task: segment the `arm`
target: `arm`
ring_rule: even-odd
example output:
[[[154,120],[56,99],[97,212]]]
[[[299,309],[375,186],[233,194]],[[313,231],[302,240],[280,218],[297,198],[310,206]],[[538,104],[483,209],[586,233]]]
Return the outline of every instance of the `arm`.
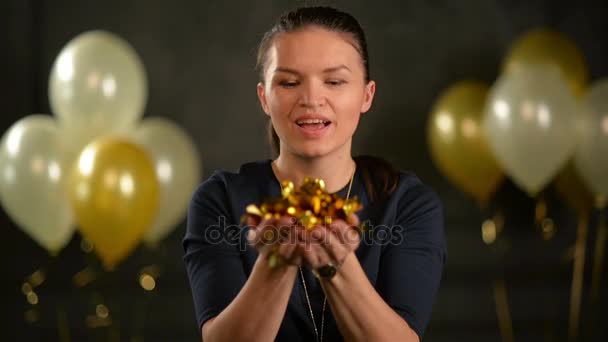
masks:
[[[369,281],[354,253],[350,253],[347,257],[336,276],[329,281],[323,280],[321,284],[326,294],[339,328],[346,341],[419,341],[418,336],[409,326],[379,295]],[[373,322],[383,322],[377,325]]]
[[[218,177],[211,176],[195,193],[190,204],[187,223],[187,231],[184,241],[185,254],[184,258],[190,283],[199,325],[204,341],[271,341],[275,338],[283,318],[291,291],[295,281],[297,266],[270,270],[267,266],[267,253],[261,252],[248,279],[245,273],[238,248],[224,237],[221,221],[231,220],[226,207],[228,203],[223,181]]]
[[[330,280],[323,280],[322,284],[341,332],[347,340],[356,341],[374,340],[381,341],[418,341],[422,336],[430,318],[433,302],[438,289],[445,258],[445,241],[443,231],[443,217],[441,204],[437,196],[425,186],[417,185],[407,190],[398,205],[395,225],[391,230],[391,240],[383,247],[375,289],[371,284],[354,254],[350,253],[336,276]]]
[[[245,285],[234,300],[217,316],[203,325],[202,331],[203,341],[239,341],[243,340],[254,341],[274,341],[285,313],[296,275],[297,267],[291,267],[281,268],[274,270],[267,269],[267,257],[260,256],[257,260],[250,276]]]

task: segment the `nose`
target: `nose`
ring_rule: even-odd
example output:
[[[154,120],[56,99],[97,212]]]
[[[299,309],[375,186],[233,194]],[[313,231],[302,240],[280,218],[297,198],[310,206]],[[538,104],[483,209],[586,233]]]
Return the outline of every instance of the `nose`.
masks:
[[[310,81],[305,82],[301,88],[299,99],[299,105],[305,107],[314,107],[323,106],[326,101],[324,90],[322,84],[313,80],[308,80]]]

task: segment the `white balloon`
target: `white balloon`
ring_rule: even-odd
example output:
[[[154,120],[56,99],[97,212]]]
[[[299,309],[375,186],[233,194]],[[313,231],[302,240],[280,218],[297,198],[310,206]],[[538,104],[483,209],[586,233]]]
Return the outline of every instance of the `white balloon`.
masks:
[[[130,131],[143,114],[147,97],[147,81],[144,67],[136,52],[126,41],[111,33],[103,31],[88,31],[77,36],[66,44],[56,59],[52,68],[49,81],[49,100],[53,114],[57,116],[63,133],[70,137],[70,152],[72,159],[79,153],[86,144],[103,135]]]
[[[70,240],[75,229],[73,213],[68,198],[65,186],[67,175],[67,170],[65,162],[61,137],[55,121],[50,115],[31,115],[14,123],[4,135],[0,144],[0,199],[7,213],[19,227],[38,243],[50,252],[54,254],[60,251]]]
[[[575,164],[583,179],[594,193],[608,197],[608,79],[603,79],[593,84],[583,98],[580,108],[580,118],[578,142],[575,152],[574,158]]]
[[[191,196],[201,177],[201,162],[196,146],[189,136],[179,126],[164,118],[156,117],[144,119],[132,135],[134,141],[144,147],[154,161],[157,176],[160,186],[160,202],[159,211],[153,226],[149,229],[144,238],[146,242],[155,243],[160,241],[176,228],[179,223],[185,216]]]
[[[525,65],[501,76],[494,85],[489,95],[485,110],[484,125],[490,145],[497,159],[505,171],[517,184],[531,195],[534,195],[546,185],[572,155],[575,144],[575,120],[576,103],[575,99],[557,68],[551,65]]]

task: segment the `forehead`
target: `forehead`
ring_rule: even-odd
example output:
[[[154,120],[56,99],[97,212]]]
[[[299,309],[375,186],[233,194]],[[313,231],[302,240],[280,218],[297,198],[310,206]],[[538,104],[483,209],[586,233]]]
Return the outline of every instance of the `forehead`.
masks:
[[[309,27],[298,31],[279,34],[274,40],[268,52],[268,68],[270,72],[278,66],[295,68],[302,71],[314,71],[315,69],[331,67],[343,64],[353,71],[358,68],[362,70],[362,65],[361,58],[357,50],[354,46],[354,41],[348,34],[331,31],[322,28],[314,27]]]

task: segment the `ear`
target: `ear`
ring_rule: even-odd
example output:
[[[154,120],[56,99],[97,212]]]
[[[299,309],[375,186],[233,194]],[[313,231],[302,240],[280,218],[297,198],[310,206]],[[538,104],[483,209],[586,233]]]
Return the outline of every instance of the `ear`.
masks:
[[[269,112],[266,97],[264,84],[260,81],[257,85],[257,94],[262,108],[266,115],[270,115]]]
[[[368,82],[368,83],[365,87],[364,92],[364,96],[360,111],[363,113],[367,112],[370,108],[372,104],[376,88],[376,86],[375,81],[372,80]]]

